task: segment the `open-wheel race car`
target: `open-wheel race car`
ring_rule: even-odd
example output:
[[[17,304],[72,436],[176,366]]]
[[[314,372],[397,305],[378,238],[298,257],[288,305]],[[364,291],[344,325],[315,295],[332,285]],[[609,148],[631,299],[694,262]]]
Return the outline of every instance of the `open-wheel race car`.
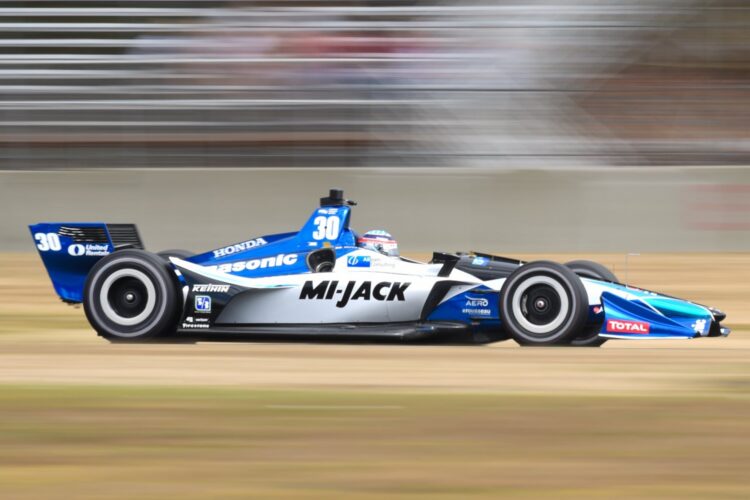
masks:
[[[401,257],[395,241],[385,230],[356,234],[350,226],[353,205],[340,190],[331,190],[299,231],[261,236],[199,254],[176,250],[154,253],[145,251],[135,224],[41,223],[30,226],[31,234],[59,297],[67,303],[82,303],[91,326],[103,337],[116,342],[205,337],[228,338],[232,336],[391,339],[410,341],[487,343],[511,338],[523,345],[599,346],[608,339],[685,339],[726,335],[730,332],[720,324],[726,315],[717,309],[622,284],[610,270],[598,263],[580,260],[562,264],[548,261],[526,262],[480,253],[434,253],[429,264]]]

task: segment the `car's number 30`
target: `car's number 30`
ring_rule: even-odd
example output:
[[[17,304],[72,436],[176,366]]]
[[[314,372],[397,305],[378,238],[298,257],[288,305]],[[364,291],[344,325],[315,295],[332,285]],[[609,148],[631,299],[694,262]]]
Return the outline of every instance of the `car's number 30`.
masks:
[[[35,233],[34,237],[37,242],[37,247],[39,251],[61,251],[61,243],[59,237],[56,233]]]
[[[325,239],[330,240],[334,240],[338,238],[340,227],[340,219],[336,216],[319,216],[314,219],[313,224],[318,227],[312,234],[313,239],[317,240],[321,240]]]

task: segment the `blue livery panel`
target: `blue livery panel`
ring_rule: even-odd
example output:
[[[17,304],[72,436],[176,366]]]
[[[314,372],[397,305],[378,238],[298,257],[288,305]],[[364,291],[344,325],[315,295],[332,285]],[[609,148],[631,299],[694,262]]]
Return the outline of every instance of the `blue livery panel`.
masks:
[[[604,307],[605,317],[600,333],[605,336],[624,338],[693,338],[707,332],[712,320],[710,313],[701,307],[687,302],[679,301],[682,314],[677,315],[673,313],[668,317],[651,304],[636,300],[628,300],[605,291],[602,295],[602,303]],[[665,299],[675,302],[674,299]]]
[[[499,292],[490,289],[485,287],[479,287],[468,291],[460,293],[444,301],[435,308],[429,315],[427,319],[431,321],[459,321],[468,323],[477,321],[486,322],[499,322]]]
[[[52,281],[56,292],[64,301],[73,302],[81,302],[83,297],[83,290],[86,278],[90,270],[98,260],[114,251],[114,246],[107,227],[105,223],[39,223],[29,227],[37,249]],[[96,241],[86,241],[87,235],[96,235]]]
[[[348,206],[317,208],[299,232],[284,233],[254,238],[246,241],[223,247],[189,258],[188,261],[225,273],[252,278],[304,273],[309,271],[306,260],[307,254],[321,248],[330,247],[343,250],[340,254],[348,253],[347,247],[356,247],[356,239],[349,227],[350,210]]]

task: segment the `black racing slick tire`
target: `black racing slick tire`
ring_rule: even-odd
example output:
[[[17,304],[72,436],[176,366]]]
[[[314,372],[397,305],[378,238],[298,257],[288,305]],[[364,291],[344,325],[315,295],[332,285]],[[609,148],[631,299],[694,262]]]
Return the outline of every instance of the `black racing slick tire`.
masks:
[[[83,304],[88,321],[100,336],[112,341],[144,341],[169,335],[175,331],[181,306],[178,280],[171,266],[159,256],[142,250],[132,249],[125,249],[116,252],[98,261],[91,270],[85,283]]]
[[[601,347],[608,339],[600,337],[598,335],[601,327],[601,323],[596,325],[590,325],[586,327],[583,333],[573,338],[568,345],[572,347]]]
[[[169,257],[176,257],[183,260],[191,257],[195,255],[195,253],[190,251],[179,249],[171,249],[167,250],[161,251],[156,254],[158,255],[168,261],[169,261]]]
[[[618,282],[618,278],[613,272],[603,265],[594,261],[582,260],[576,260],[566,263],[565,265],[581,277],[613,282]]]
[[[566,266],[575,272],[578,276],[605,281],[614,282],[619,282],[617,276],[609,269],[603,265],[594,261],[582,260],[577,260],[566,263]],[[577,336],[570,342],[569,346],[580,347],[599,347],[605,343],[608,339],[597,336],[601,325],[595,325],[587,327],[583,334]]]
[[[508,277],[502,287],[500,295],[500,314],[503,327],[509,335],[521,345],[528,346],[566,345],[584,329],[588,315],[588,301],[585,289],[577,275],[567,267],[557,263],[546,261],[538,261],[521,266]]]

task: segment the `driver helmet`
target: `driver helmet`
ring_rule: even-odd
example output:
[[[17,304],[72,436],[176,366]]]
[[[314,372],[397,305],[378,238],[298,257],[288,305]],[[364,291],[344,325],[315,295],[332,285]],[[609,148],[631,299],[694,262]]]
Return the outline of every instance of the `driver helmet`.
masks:
[[[383,230],[371,230],[361,235],[357,240],[357,247],[373,250],[388,256],[399,256],[398,245],[396,240],[387,232]]]

